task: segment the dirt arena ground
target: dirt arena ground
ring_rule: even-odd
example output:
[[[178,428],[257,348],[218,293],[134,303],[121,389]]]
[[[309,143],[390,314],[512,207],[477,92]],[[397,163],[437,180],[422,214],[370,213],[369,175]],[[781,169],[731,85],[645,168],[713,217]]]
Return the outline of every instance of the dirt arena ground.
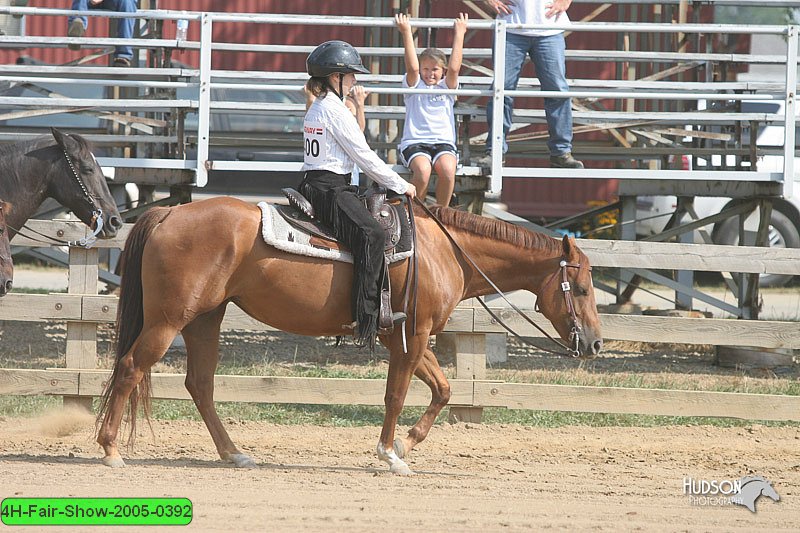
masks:
[[[204,424],[192,421],[154,421],[153,434],[143,431],[133,452],[123,451],[129,467],[115,471],[99,464],[102,453],[94,441],[94,421],[91,415],[62,409],[33,418],[0,417],[0,497],[188,497],[195,505],[191,529],[201,531],[531,531],[535,530],[592,531],[796,531],[800,518],[800,429],[753,424],[742,427],[678,426],[647,428],[578,426],[546,429],[516,425],[439,424],[407,460],[416,476],[394,477],[374,455],[380,427],[291,426],[227,419],[232,439],[260,465],[256,470],[239,470],[220,462]],[[0,365],[13,368],[63,366],[63,326],[34,327],[0,323]],[[708,354],[665,353],[657,350],[634,354],[609,349],[608,357],[593,362],[599,372],[635,371],[644,373],[660,369],[704,379],[727,379],[736,372],[710,366]],[[771,481],[781,500],[760,497],[756,514],[741,506],[715,506],[692,503],[684,492],[683,480],[735,480],[747,475],[760,475]],[[226,335],[223,339],[224,357],[247,358],[248,350],[259,350],[252,358],[268,356],[273,362],[290,364],[299,339],[269,337],[270,352],[265,355],[264,340],[248,335]],[[311,361],[359,364],[357,354],[300,344]],[[553,368],[556,360],[517,356],[518,348],[513,348],[508,366]],[[768,379],[799,379],[796,365]],[[166,357],[170,364],[179,365],[183,355],[178,347]],[[736,379],[763,379],[739,375]]]
[[[114,470],[99,464],[100,451],[93,442],[92,420],[89,416],[61,410],[37,419],[0,419],[2,497],[67,496],[186,497],[193,501],[194,517],[190,529],[225,531],[527,531],[542,530],[585,531],[795,531],[800,520],[800,437],[796,428],[743,427],[581,428],[540,429],[527,427],[460,424],[435,426],[430,436],[408,459],[415,476],[402,477],[391,475],[373,454],[379,427],[345,428],[273,425],[253,422],[231,424],[229,429],[235,441],[259,463],[259,469],[238,470],[219,462],[205,427],[200,422],[164,421],[154,423],[155,437],[140,438],[135,452],[127,454],[128,467]],[[683,479],[737,479],[748,472],[769,478],[782,500],[775,502],[765,497],[758,498],[756,514],[741,506],[708,506],[692,504],[683,492]]]

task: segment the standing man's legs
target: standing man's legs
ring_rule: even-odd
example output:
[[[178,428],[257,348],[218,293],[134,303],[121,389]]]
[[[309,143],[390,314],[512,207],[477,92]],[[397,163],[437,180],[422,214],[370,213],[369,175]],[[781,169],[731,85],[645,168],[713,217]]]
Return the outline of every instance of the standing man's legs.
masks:
[[[104,0],[102,4],[102,8],[113,11],[129,13],[135,13],[137,10],[137,0]],[[120,18],[116,19],[117,29],[116,38],[129,39],[133,38],[135,18]],[[125,59],[129,65],[133,55],[133,49],[129,46],[116,46],[114,55],[115,59],[121,58],[125,63]]]
[[[102,9],[130,13],[135,13],[137,9],[137,0],[105,0],[101,1],[91,0],[72,0],[71,10],[84,11],[92,9]],[[82,37],[88,26],[87,17],[70,16],[68,20],[68,29],[67,36],[72,37]],[[121,18],[116,20],[117,28],[116,38],[129,39],[133,38],[135,18]],[[115,60],[119,58],[123,65],[129,65],[133,55],[131,46],[116,46],[114,56]],[[73,50],[79,50],[81,45],[71,44],[67,46]]]
[[[504,90],[516,90],[522,68],[529,50],[531,38],[510,33],[506,33],[506,46]],[[506,153],[508,149],[506,138],[511,127],[514,97],[504,96],[502,154]],[[493,132],[492,120],[494,105],[493,100],[490,96],[486,111],[486,115],[488,126],[488,134],[486,146],[487,155],[491,153]]]
[[[582,163],[572,158],[573,121],[570,98],[545,98],[544,103],[549,135],[548,146],[552,166],[571,168],[583,168]],[[565,55],[565,43],[563,33],[555,35],[535,38],[535,42],[531,51],[531,55],[542,90],[565,92],[570,90],[566,78]]]
[[[86,30],[88,23],[87,17],[83,16],[70,16],[68,19],[68,28],[67,37],[82,37]],[[88,11],[88,0],[72,0],[71,10],[78,11]],[[80,50],[80,45],[76,44],[69,44],[68,48],[72,50]]]

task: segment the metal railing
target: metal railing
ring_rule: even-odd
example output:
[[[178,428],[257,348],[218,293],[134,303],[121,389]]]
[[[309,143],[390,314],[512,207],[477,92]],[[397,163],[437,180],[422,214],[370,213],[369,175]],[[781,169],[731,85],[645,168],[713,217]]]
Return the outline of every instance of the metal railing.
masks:
[[[103,158],[103,165],[148,168],[192,169],[196,187],[207,185],[208,170],[298,170],[300,164],[209,159],[214,134],[211,127],[211,114],[248,111],[302,115],[305,108],[296,104],[281,105],[212,100],[211,91],[217,87],[259,91],[301,91],[305,72],[236,72],[213,69],[212,54],[219,51],[276,52],[307,55],[314,47],[308,46],[215,42],[212,33],[215,23],[247,23],[325,26],[332,24],[360,27],[394,27],[394,20],[386,18],[162,11],[137,11],[136,18],[166,20],[186,19],[200,26],[200,41],[168,39],[96,39],[60,37],[22,37],[0,36],[0,46],[63,46],[74,41],[97,46],[129,45],[138,48],[163,48],[199,51],[199,67],[177,69],[1,66],[0,82],[82,83],[124,87],[190,89],[196,93],[191,98],[162,100],[132,99],[48,98],[47,109],[33,112],[65,112],[87,108],[97,111],[198,113],[196,159],[146,158]],[[709,83],[639,82],[628,80],[571,80],[572,90],[563,93],[538,90],[535,80],[522,79],[519,90],[507,91],[493,80],[504,79],[504,62],[494,64],[493,76],[462,76],[462,89],[433,91],[465,97],[491,97],[496,103],[492,117],[495,147],[501,142],[503,96],[618,100],[622,99],[717,100],[782,100],[782,113],[748,113],[587,111],[575,113],[576,122],[587,121],[613,126],[630,121],[657,121],[674,124],[771,122],[784,125],[783,172],[725,171],[724,180],[784,182],[784,194],[791,197],[793,180],[783,178],[794,175],[798,27],[705,24],[591,23],[564,25],[571,32],[690,33],[770,34],[784,36],[788,41],[787,55],[754,56],[749,54],[691,53],[603,52],[615,61],[722,62],[755,64],[776,63],[785,65],[784,83]],[[684,171],[641,169],[561,169],[502,166],[499,150],[494,150],[488,192],[499,195],[504,177],[566,177],[707,180],[723,178],[721,171],[703,170]],[[508,26],[502,21],[470,21],[468,29],[494,32],[494,49],[465,48],[464,57],[479,59],[504,56],[506,30],[533,26]],[[399,74],[376,74],[359,77],[375,95],[423,92],[399,87]],[[97,17],[118,18],[132,15],[105,11],[75,12],[68,10],[2,7],[0,13],[67,16],[75,13]],[[363,56],[402,57],[402,47],[359,47]],[[0,106],[41,107],[41,98],[0,97]],[[544,120],[541,109],[515,109],[515,120],[540,123]],[[412,25],[423,28],[451,28],[452,19],[413,19]],[[402,117],[402,108],[371,106],[369,117]],[[568,49],[568,60],[590,60],[592,52]],[[133,122],[140,133],[153,134],[155,129]],[[185,140],[171,136],[180,144]]]

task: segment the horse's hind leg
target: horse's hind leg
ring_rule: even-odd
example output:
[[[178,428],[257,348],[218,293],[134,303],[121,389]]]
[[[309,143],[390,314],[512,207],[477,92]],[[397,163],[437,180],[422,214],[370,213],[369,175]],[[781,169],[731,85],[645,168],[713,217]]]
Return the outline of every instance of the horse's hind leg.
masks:
[[[187,350],[187,373],[185,384],[210,433],[221,459],[233,462],[238,467],[253,468],[257,464],[248,456],[240,452],[233,443],[218,416],[213,400],[214,384],[214,377],[219,357],[219,343],[220,325],[225,313],[225,303],[215,310],[197,317],[182,330]]]
[[[431,402],[425,412],[404,438],[397,437],[394,442],[394,451],[401,458],[405,457],[415,446],[426,438],[430,429],[441,411],[447,404],[450,398],[450,386],[434,354],[430,349],[426,348],[422,358],[414,372],[415,376],[428,385],[432,392]]]
[[[153,364],[160,360],[176,336],[177,332],[174,328],[165,324],[161,324],[154,327],[145,327],[137,338],[130,349],[117,363],[114,380],[112,385],[104,418],[97,436],[97,442],[103,447],[105,454],[103,464],[112,467],[124,467],[124,462],[119,452],[117,440],[119,430],[126,404],[134,390],[140,383]],[[131,413],[132,420],[136,413]]]

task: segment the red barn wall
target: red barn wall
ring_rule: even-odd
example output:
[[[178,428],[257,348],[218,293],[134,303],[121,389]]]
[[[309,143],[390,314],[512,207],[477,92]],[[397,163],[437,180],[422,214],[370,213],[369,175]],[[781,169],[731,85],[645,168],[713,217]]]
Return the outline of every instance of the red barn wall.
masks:
[[[551,218],[569,215],[584,210],[589,203],[612,200],[616,196],[617,180],[569,179],[552,180],[515,178],[504,180],[503,198],[512,212],[525,216]],[[314,45],[329,39],[344,39],[358,46],[365,43],[366,29],[358,26],[322,26],[228,23],[215,23],[213,40],[259,44]],[[366,16],[368,0],[339,0],[332,2],[311,0],[290,2],[270,0],[158,0],[159,9],[241,13],[285,13],[342,16]],[[303,71],[305,57],[300,54],[229,52],[215,52],[212,58],[213,68],[231,70]],[[25,50],[0,49],[0,63],[14,63],[21,54],[51,64],[62,64],[82,57],[86,51],[71,51],[66,48],[33,48]],[[574,32],[567,37],[567,48],[574,50],[617,50],[617,37],[615,33]],[[613,62],[574,61],[568,63],[567,76],[573,78],[614,79],[616,66]],[[66,17],[36,17],[25,17],[26,34],[32,36],[66,35]],[[430,1],[430,17],[453,18],[461,9],[470,12],[472,19],[477,16],[460,1]],[[107,21],[99,19],[90,20],[87,36],[108,36]],[[597,5],[575,3],[570,10],[572,20],[580,20],[595,9]],[[70,4],[65,0],[30,0],[29,7],[64,8]],[[491,47],[490,32],[478,32],[468,43],[468,47]],[[194,66],[198,64],[198,52],[184,51],[173,54],[175,60]],[[449,47],[452,37],[452,30],[438,29],[435,35],[436,46]],[[594,21],[619,21],[620,11],[615,6],[600,14]],[[605,134],[597,132],[584,136],[575,136],[576,151],[580,152],[580,140],[599,140]],[[174,38],[175,29],[173,21],[165,21],[163,33],[164,38]],[[519,99],[518,104],[525,107],[541,107],[541,99]],[[189,24],[188,40],[199,40],[198,24]],[[712,10],[704,9],[702,21],[713,21]],[[534,77],[533,67],[529,64],[523,72],[524,77]],[[741,40],[734,51],[742,52],[748,50]],[[609,166],[610,163],[591,161],[591,166]],[[472,133],[481,131],[476,126]]]

